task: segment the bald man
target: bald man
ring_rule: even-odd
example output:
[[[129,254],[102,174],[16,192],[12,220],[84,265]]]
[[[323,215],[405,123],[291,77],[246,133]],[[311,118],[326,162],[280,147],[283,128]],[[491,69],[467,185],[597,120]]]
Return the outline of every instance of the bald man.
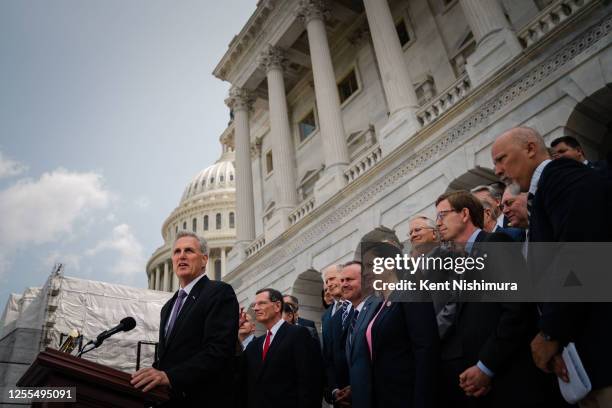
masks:
[[[515,191],[528,192],[529,220],[529,242],[587,242],[610,241],[609,210],[606,206],[606,186],[604,180],[589,168],[574,160],[563,158],[551,161],[542,137],[536,130],[526,127],[519,127],[508,130],[498,137],[491,148],[496,175]],[[606,324],[612,315],[612,303],[547,303],[541,305],[539,324],[540,331],[531,344],[533,358],[536,365],[545,372],[554,369],[558,376],[568,378],[559,354],[570,341],[574,343],[592,384],[592,391],[578,404],[582,407],[609,407],[612,402],[612,349],[609,345],[612,341],[612,325]],[[544,271],[556,260],[537,256],[538,248],[532,245],[528,252],[528,263],[534,274]]]

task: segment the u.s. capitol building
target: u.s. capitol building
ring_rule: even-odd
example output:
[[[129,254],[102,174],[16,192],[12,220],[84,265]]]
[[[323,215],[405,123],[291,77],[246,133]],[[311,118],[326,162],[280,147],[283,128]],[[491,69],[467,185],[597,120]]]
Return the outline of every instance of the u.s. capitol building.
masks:
[[[406,238],[408,218],[417,213],[433,214],[433,202],[441,192],[495,181],[490,154],[491,143],[501,131],[517,125],[532,126],[549,140],[564,135],[576,135],[593,161],[611,148],[612,94],[612,49],[611,45],[612,9],[610,2],[593,0],[260,0],[252,16],[234,38],[213,74],[232,85],[226,102],[234,116],[225,133],[235,154],[236,241],[228,255],[224,280],[233,285],[243,306],[249,304],[258,288],[273,287],[299,296],[302,316],[319,320],[322,268],[351,258],[360,236],[381,224],[395,229],[400,238]],[[170,238],[174,227],[163,224]]]

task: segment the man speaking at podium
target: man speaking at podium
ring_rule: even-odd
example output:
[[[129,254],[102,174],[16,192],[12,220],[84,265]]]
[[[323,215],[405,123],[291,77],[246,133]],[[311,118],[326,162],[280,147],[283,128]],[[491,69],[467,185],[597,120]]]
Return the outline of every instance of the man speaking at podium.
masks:
[[[208,260],[208,250],[206,241],[195,234],[181,231],[177,234],[173,247],[172,259],[174,272],[178,278],[180,289],[161,309],[161,315],[158,357],[152,368],[144,368],[133,374],[131,384],[146,392],[159,385],[170,386],[170,400],[166,406],[186,407],[205,406],[218,407],[229,406],[231,402],[232,364],[238,332],[238,302],[231,286],[222,282],[209,280],[204,271]]]

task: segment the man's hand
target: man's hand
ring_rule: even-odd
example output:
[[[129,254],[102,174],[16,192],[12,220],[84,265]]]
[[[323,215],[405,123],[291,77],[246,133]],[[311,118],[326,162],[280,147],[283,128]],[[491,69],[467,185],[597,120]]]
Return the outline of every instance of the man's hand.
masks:
[[[562,380],[567,383],[569,382],[569,378],[567,369],[564,361],[560,354],[556,354],[551,360],[549,364],[549,368],[556,376]]]
[[[337,391],[335,394],[334,406],[345,408],[346,407],[351,407],[351,400],[352,402],[351,395],[351,389],[350,385],[349,385]]]
[[[550,373],[549,364],[550,366],[552,358],[561,350],[558,341],[550,340],[546,340],[541,332],[536,335],[531,343],[531,348],[533,360],[536,366],[544,372]]]
[[[163,385],[170,386],[169,380],[165,372],[150,367],[148,368],[144,368],[132,374],[131,384],[136,388],[145,387],[141,390],[144,392],[148,391],[159,385]]]
[[[491,378],[483,372],[475,365],[469,368],[459,375],[460,386],[468,396],[479,397],[488,393],[491,387]]]

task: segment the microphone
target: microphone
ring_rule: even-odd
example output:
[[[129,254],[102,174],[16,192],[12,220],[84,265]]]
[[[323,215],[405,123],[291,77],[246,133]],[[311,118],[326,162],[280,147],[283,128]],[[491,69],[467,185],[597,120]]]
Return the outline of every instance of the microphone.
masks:
[[[122,319],[118,325],[114,327],[99,334],[96,339],[94,343],[95,347],[96,348],[100,346],[104,340],[119,332],[132,330],[136,325],[135,319],[132,317],[127,317]]]

